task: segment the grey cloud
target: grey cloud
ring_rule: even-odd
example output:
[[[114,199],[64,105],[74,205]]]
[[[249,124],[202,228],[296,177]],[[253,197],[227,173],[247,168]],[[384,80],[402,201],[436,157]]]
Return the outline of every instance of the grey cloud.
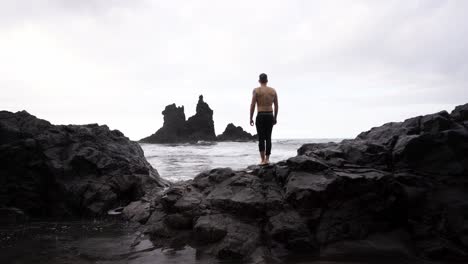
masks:
[[[120,129],[134,139],[148,135],[162,124],[161,110],[167,104],[175,102],[192,112],[198,94],[202,93],[215,110],[215,121],[218,134],[229,121],[248,127],[248,103],[259,72],[269,72],[271,83],[280,93],[281,122],[276,131],[276,137],[319,137],[352,136],[377,122],[396,121],[411,114],[436,111],[468,101],[468,24],[465,20],[468,2],[460,1],[226,1],[181,2],[177,1],[32,1],[4,1],[0,3],[0,55],[4,63],[0,68],[0,90],[9,92],[8,96],[0,96],[0,104],[11,110],[27,110],[57,122],[103,122]],[[297,112],[310,114],[310,123],[299,123]],[[345,112],[348,117],[345,125],[341,124]],[[321,127],[315,125],[314,119],[320,120]]]
[[[8,27],[20,25],[27,23],[40,23],[46,21],[52,21],[58,23],[68,20],[71,16],[104,16],[114,9],[119,8],[132,8],[145,6],[147,1],[139,0],[132,1],[128,0],[18,0],[16,1],[0,1],[0,26],[8,26]]]

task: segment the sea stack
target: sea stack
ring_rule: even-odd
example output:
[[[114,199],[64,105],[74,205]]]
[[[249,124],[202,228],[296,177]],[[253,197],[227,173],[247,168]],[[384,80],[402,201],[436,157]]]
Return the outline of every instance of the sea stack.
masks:
[[[200,95],[196,108],[196,114],[186,120],[183,106],[178,107],[174,104],[168,105],[162,113],[164,117],[164,126],[151,136],[141,139],[140,142],[147,143],[178,143],[204,141],[212,141],[216,140],[213,117],[213,111],[203,99],[203,95]]]
[[[220,135],[217,136],[217,141],[255,141],[257,137],[243,130],[244,129],[240,126],[235,126],[234,124],[230,123],[229,123],[226,128],[224,132]]]
[[[186,129],[187,133],[186,138],[190,141],[197,141],[201,140],[206,141],[214,141],[216,138],[214,127],[213,114],[213,110],[209,106],[203,99],[203,95],[200,95],[196,108],[196,114],[188,119],[186,123]]]
[[[186,130],[185,126],[186,122],[184,111],[184,106],[178,107],[174,104],[170,104],[172,105],[167,105],[162,113],[164,117],[163,127],[161,128],[152,135],[151,136],[141,140],[142,142],[155,143],[167,143],[180,142],[182,138],[186,136]]]

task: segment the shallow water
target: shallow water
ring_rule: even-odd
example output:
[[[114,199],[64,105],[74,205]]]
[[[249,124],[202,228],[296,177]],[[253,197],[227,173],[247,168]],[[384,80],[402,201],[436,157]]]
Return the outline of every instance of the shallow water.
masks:
[[[174,264],[178,263],[189,264],[219,264],[250,263],[252,262],[228,261],[221,261],[211,257],[197,253],[196,249],[186,246],[178,250],[155,247],[152,242],[133,227],[123,223],[119,220],[93,221],[85,220],[81,221],[43,222],[34,222],[19,226],[0,226],[0,264],[18,264],[35,263],[60,264],[64,263],[75,264],[94,264]],[[428,264],[428,262],[402,259],[394,260],[377,259],[367,261],[351,262],[345,261],[341,262],[329,261],[304,261],[303,257],[297,256],[292,259],[282,262],[289,264],[303,264],[307,263],[318,264],[374,264],[389,263],[411,264],[415,263]]]
[[[19,226],[4,226],[0,228],[0,263],[5,264],[10,263],[14,264],[33,263],[48,263],[52,264],[59,263],[124,263],[135,264],[158,263],[170,264],[175,263],[195,263],[200,264],[221,263],[214,259],[206,256],[198,256],[195,249],[187,246],[179,250],[157,248],[133,227],[127,225],[116,219],[115,221],[90,221],[52,222],[34,222]]]
[[[174,182],[176,181],[192,179],[199,173],[205,170],[221,167],[230,167],[234,169],[240,169],[259,162],[258,146],[256,142],[218,142],[208,143],[203,142],[198,144],[148,144],[142,143],[141,145],[147,159],[154,168],[156,168],[162,177]],[[297,149],[306,143],[321,143],[333,141],[341,141],[341,139],[282,139],[273,141],[272,153],[270,160],[273,162],[284,160],[297,154]]]

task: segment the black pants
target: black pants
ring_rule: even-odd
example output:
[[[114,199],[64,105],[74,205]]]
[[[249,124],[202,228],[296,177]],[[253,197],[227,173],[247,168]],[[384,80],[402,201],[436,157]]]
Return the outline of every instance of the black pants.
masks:
[[[256,117],[256,127],[258,136],[259,144],[258,144],[260,152],[265,151],[265,143],[266,145],[266,155],[270,156],[271,152],[271,137],[274,120],[274,117],[272,112],[259,112]]]

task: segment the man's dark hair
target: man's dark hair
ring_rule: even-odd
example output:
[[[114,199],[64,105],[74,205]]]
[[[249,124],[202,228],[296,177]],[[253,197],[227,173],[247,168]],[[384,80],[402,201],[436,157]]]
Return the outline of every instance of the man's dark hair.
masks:
[[[268,82],[268,78],[267,74],[263,73],[262,72],[259,76],[259,82],[263,84],[267,83]]]

